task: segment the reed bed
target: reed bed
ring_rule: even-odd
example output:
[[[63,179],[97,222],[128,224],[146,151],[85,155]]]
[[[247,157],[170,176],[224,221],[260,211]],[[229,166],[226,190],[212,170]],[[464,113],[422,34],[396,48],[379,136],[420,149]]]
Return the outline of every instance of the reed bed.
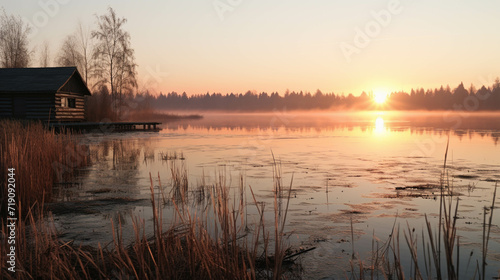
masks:
[[[158,175],[158,185],[154,184],[153,178],[150,174],[150,187],[154,229],[152,236],[146,234],[146,221],[138,217],[132,217],[135,240],[130,244],[124,244],[121,219],[116,226],[111,219],[113,238],[111,243],[94,247],[77,245],[72,242],[64,242],[57,238],[57,232],[52,225],[50,217],[45,217],[43,209],[39,210],[40,215],[36,216],[31,212],[27,213],[26,218],[19,221],[16,232],[17,256],[16,273],[10,273],[6,268],[7,245],[3,241],[0,256],[2,279],[283,279],[284,272],[281,265],[285,256],[286,247],[283,238],[284,225],[286,221],[286,209],[281,212],[283,216],[276,220],[274,255],[270,255],[268,247],[273,241],[264,227],[264,216],[261,212],[260,221],[250,231],[245,220],[246,201],[244,195],[243,179],[240,178],[239,192],[233,200],[229,199],[230,191],[225,172],[219,172],[213,185],[206,188],[211,207],[202,212],[191,212],[187,206],[188,193],[182,194],[183,199],[176,199],[175,191],[167,198],[175,210],[173,221],[169,226],[165,226],[162,215],[166,197]],[[183,178],[186,172],[185,168],[172,165],[170,188],[174,190],[188,188],[188,183]],[[275,201],[275,212],[278,216],[278,205]],[[1,231],[6,232],[5,222]],[[258,262],[264,258],[264,263]],[[36,207],[42,207],[41,203]]]
[[[5,198],[7,186],[7,168],[15,168],[16,192],[16,200],[17,206],[25,214],[36,202],[50,201],[53,187],[56,182],[60,182],[72,176],[76,169],[89,164],[88,152],[85,146],[78,145],[70,134],[57,134],[53,131],[47,129],[39,122],[31,122],[23,123],[19,121],[0,120],[0,168],[1,203],[5,204]],[[2,213],[5,213],[5,205],[2,206]]]

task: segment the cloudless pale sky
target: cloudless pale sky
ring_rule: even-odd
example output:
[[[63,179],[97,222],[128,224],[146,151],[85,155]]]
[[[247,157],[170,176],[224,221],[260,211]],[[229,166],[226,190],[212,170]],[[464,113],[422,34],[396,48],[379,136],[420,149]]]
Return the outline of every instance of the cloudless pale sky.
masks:
[[[86,1],[68,0],[13,1],[0,2],[8,14],[19,15],[34,25],[30,47],[35,51],[32,66],[39,66],[38,51],[44,42],[49,42],[52,60],[57,55],[64,37],[76,30],[79,21],[91,28],[95,28],[96,16],[107,13],[107,7],[112,7],[118,15],[128,20],[124,27],[130,33],[136,59],[141,87],[149,87],[155,92],[171,92],[194,94],[210,92],[243,93],[249,90],[284,93],[286,89],[297,91],[321,91],[359,95],[363,91],[382,89],[393,91],[420,87],[433,88],[448,84],[453,88],[463,81],[467,88],[472,82],[477,88],[484,84],[489,86],[500,73],[500,16],[500,0],[467,1],[463,0],[375,0],[367,1],[313,0],[309,1],[289,0],[182,0],[172,1],[90,0]],[[345,46],[355,47],[357,51],[348,57],[345,53]],[[354,42],[361,32],[368,36],[361,44]],[[387,15],[391,17],[382,17],[383,24],[376,21],[374,14]],[[398,12],[391,13],[390,5],[397,7]]]

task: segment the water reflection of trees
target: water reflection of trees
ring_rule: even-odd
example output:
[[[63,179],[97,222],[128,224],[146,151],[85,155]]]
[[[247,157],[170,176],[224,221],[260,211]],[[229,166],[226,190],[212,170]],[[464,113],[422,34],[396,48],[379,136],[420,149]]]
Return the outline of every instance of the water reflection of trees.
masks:
[[[150,148],[149,141],[146,139],[140,139],[142,141],[126,139],[113,139],[111,140],[104,140],[98,143],[99,144],[90,145],[90,149],[91,159],[98,164],[107,165],[108,169],[115,170],[121,170],[125,169],[130,170],[137,170],[140,163],[139,159],[142,151],[145,157]]]
[[[204,213],[212,207],[216,210],[220,205],[224,205],[226,201],[230,200],[236,203],[238,211],[243,211],[243,207],[247,204],[247,194],[243,176],[240,175],[238,186],[233,186],[231,175],[224,168],[216,170],[213,176],[207,176],[204,171],[196,181],[188,181],[189,175],[186,167],[184,158],[160,157],[159,160],[161,160],[167,165],[166,169],[169,170],[169,178],[160,178],[160,175],[156,178],[151,177],[151,183],[156,197],[161,198],[162,203],[162,207],[177,211],[192,211],[199,214]]]
[[[289,133],[298,133],[303,134],[312,133],[342,131],[353,131],[358,129],[362,132],[372,132],[375,128],[375,120],[357,121],[348,120],[338,121],[331,117],[321,117],[319,118],[309,117],[299,120],[294,119],[288,123],[282,122],[269,122],[273,115],[253,116],[245,118],[243,114],[242,117],[226,117],[224,121],[217,119],[211,119],[194,122],[189,122],[181,124],[171,124],[167,125],[166,130],[174,132],[197,131],[200,133],[243,133],[266,134],[282,131]],[[497,146],[500,134],[500,123],[498,120],[499,114],[493,114],[470,115],[462,116],[457,114],[452,117],[443,117],[443,114],[435,114],[431,116],[427,116],[415,115],[409,117],[398,117],[384,116],[384,127],[387,132],[408,132],[412,134],[423,135],[448,135],[450,132],[461,140],[465,137],[469,137],[471,139],[475,137],[490,137]]]
[[[139,147],[139,143],[136,141],[128,141],[121,140],[117,141],[113,141],[112,146],[112,162],[113,166],[112,169],[114,170],[118,168],[120,169],[137,170],[139,163],[138,159],[141,152],[141,147]]]
[[[88,144],[89,148],[90,166],[80,171],[77,180],[77,184],[67,187],[64,192],[60,193],[59,200],[71,201],[82,200],[117,199],[128,199],[135,198],[140,192],[140,188],[136,185],[140,176],[139,171],[141,163],[141,154],[149,145],[148,140],[141,141],[125,139],[105,139],[97,143]]]

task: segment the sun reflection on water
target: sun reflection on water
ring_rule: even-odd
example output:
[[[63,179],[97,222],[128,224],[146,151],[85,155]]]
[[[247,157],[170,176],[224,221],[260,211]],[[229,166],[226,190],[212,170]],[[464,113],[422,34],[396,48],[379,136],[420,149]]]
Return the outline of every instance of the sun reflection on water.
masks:
[[[384,120],[380,115],[375,121],[375,130],[374,130],[376,134],[384,134],[386,133],[386,129],[385,125]]]

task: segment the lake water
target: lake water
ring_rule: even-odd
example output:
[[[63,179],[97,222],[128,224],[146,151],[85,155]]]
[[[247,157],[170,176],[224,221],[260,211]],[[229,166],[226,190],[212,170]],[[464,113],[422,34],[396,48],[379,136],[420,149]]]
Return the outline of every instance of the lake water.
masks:
[[[62,185],[56,189],[56,202],[52,207],[55,224],[64,239],[72,239],[84,244],[108,243],[112,238],[112,224],[122,223],[125,240],[132,240],[131,216],[144,217],[147,230],[152,233],[150,175],[157,190],[160,176],[163,190],[169,194],[171,167],[186,169],[189,187],[192,194],[201,185],[212,185],[222,176],[232,195],[237,197],[242,179],[248,223],[257,219],[257,210],[249,190],[251,186],[258,202],[264,204],[271,231],[274,220],[273,164],[276,160],[281,170],[283,184],[288,187],[293,176],[292,190],[286,225],[287,241],[293,248],[317,248],[301,256],[304,278],[312,279],[344,277],[350,270],[349,262],[353,246],[351,232],[354,236],[354,247],[359,259],[369,259],[374,234],[383,244],[391,232],[394,224],[401,227],[400,240],[403,256],[406,245],[403,230],[414,229],[420,240],[425,224],[424,213],[437,230],[439,207],[439,186],[448,139],[449,147],[445,177],[460,200],[457,223],[461,256],[460,265],[463,275],[473,276],[476,266],[476,256],[480,261],[483,224],[483,207],[491,206],[495,184],[500,178],[500,114],[464,114],[448,112],[415,112],[315,113],[279,111],[265,114],[204,114],[204,119],[182,121],[165,124],[159,133],[135,133],[88,134],[79,136],[81,143],[88,145],[93,163],[76,178],[73,185]],[[500,213],[494,212],[489,247],[487,278],[498,276],[500,263]],[[164,218],[167,224],[174,210],[171,203],[165,205]],[[409,254],[402,259],[409,272]],[[200,207],[191,199],[191,208]]]

